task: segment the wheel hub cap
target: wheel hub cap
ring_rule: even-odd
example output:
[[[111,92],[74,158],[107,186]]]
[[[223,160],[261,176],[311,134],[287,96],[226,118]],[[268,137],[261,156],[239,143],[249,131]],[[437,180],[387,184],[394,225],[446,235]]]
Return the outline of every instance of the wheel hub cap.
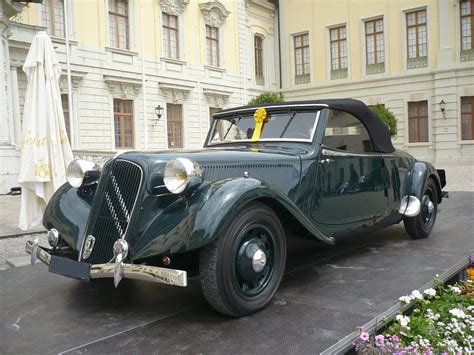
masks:
[[[258,249],[254,254],[253,256],[252,263],[253,270],[258,273],[260,273],[264,268],[266,266],[267,260],[266,254],[260,249]]]
[[[428,213],[432,214],[430,213],[432,213],[434,209],[434,205],[432,201],[431,200],[427,203],[427,207]]]

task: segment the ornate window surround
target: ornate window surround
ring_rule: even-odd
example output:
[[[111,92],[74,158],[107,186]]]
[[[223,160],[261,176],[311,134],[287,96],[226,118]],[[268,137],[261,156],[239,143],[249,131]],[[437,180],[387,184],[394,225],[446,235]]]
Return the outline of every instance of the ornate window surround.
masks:
[[[224,61],[225,59],[223,55],[224,50],[223,45],[224,39],[223,26],[226,19],[230,13],[225,7],[224,5],[219,2],[211,2],[202,3],[198,5],[203,15],[204,22],[203,29],[204,36],[205,36],[206,30],[205,25],[218,28],[219,32],[219,50],[218,48],[219,56],[219,67],[224,67],[225,62]],[[206,43],[205,38],[203,43]]]
[[[233,92],[203,88],[203,92],[205,96],[209,107],[213,107],[223,109],[224,107],[227,103],[229,98],[232,93]]]

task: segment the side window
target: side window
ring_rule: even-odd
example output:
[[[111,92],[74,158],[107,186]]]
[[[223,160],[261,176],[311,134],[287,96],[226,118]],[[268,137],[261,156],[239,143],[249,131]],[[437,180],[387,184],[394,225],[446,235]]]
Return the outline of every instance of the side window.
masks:
[[[329,113],[328,122],[323,140],[323,144],[329,148],[340,150],[344,150],[355,153],[360,153],[373,152],[373,146],[367,130],[360,120],[348,113],[342,111],[330,110]]]

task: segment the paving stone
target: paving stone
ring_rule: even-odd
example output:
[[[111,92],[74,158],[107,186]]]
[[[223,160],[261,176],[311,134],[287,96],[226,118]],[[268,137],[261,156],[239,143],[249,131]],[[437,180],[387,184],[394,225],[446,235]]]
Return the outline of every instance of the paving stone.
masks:
[[[254,315],[238,319],[223,316],[214,311],[205,301],[197,279],[191,279],[188,287],[182,288],[124,279],[116,290],[111,279],[101,279],[87,284],[49,273],[46,266],[41,264],[0,271],[0,354],[40,354],[64,352],[82,354],[125,353],[249,353],[268,354],[291,353],[319,353],[355,329],[397,302],[399,297],[427,283],[436,273],[440,273],[474,252],[472,233],[474,226],[474,193],[452,193],[451,198],[442,202],[443,211],[438,217],[435,228],[430,238],[421,240],[411,240],[400,225],[340,241],[333,246],[302,240],[294,245],[288,257],[288,267],[281,286],[269,307]]]
[[[29,256],[19,256],[21,257],[17,257],[6,259],[6,264],[13,268],[18,267],[29,265],[31,264],[31,257]]]

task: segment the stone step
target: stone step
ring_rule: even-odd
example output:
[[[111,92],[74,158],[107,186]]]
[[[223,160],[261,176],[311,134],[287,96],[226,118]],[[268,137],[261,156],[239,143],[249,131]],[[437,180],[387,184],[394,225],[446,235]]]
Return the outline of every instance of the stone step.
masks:
[[[31,258],[29,255],[27,256],[14,257],[12,258],[6,259],[6,264],[11,267],[13,268],[23,266],[29,265],[31,264],[30,262]]]

